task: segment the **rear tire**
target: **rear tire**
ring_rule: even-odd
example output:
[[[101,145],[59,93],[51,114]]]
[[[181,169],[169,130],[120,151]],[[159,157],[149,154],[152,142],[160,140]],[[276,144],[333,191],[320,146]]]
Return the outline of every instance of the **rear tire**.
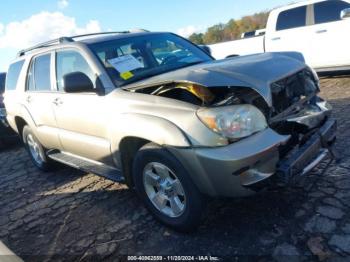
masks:
[[[147,208],[153,215],[158,220],[164,224],[176,230],[186,232],[195,230],[200,223],[202,212],[204,208],[204,198],[192,181],[186,170],[180,162],[171,154],[163,148],[153,143],[149,143],[142,147],[138,152],[133,163],[133,178],[136,190],[139,196]]]
[[[24,126],[22,134],[23,142],[28,153],[34,165],[43,171],[50,171],[52,168],[54,164],[52,160],[48,159],[47,155],[46,154],[46,150],[41,144],[32,131],[30,127],[26,125],[27,126]]]

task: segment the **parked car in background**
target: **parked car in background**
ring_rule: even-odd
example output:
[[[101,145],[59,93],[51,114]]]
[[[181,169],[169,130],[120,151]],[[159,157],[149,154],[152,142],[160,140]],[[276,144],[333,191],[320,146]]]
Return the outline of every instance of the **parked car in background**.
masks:
[[[84,36],[65,37],[21,51],[9,68],[5,99],[8,120],[12,128],[20,135],[33,162],[39,169],[46,170],[52,167],[53,160],[118,181],[125,181],[130,188],[134,188],[146,206],[156,218],[167,225],[179,230],[192,230],[198,223],[205,203],[203,196],[241,197],[251,195],[277,180],[287,183],[309,172],[332,151],[331,146],[335,139],[336,122],[331,116],[331,107],[318,96],[319,84],[317,74],[293,53],[268,53],[217,61],[200,48],[187,40],[171,33],[114,33],[110,32]]]
[[[267,24],[265,35],[211,45],[212,54],[215,58],[220,59],[234,55],[244,55],[267,52],[296,51],[302,53],[305,58],[306,63],[320,72],[324,72],[350,70],[350,54],[349,50],[350,42],[350,38],[347,32],[350,32],[350,0],[333,0],[329,1],[319,0],[312,0],[314,1],[301,2],[275,9],[270,13]]]
[[[0,147],[2,147],[7,144],[14,141],[17,137],[17,135],[9,126],[6,119],[6,112],[4,103],[4,99],[3,94],[4,96],[5,87],[6,73],[0,73]]]

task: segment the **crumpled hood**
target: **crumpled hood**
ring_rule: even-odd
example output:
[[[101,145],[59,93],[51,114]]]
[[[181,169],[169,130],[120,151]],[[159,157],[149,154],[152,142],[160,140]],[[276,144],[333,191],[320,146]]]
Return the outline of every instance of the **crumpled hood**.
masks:
[[[208,87],[228,86],[247,87],[252,88],[262,95],[268,104],[272,106],[272,100],[270,88],[271,83],[286,77],[299,71],[306,67],[305,63],[291,56],[287,53],[266,53],[262,54],[258,54],[208,62],[184,68],[145,79],[126,86],[123,88],[140,88],[148,86],[168,83],[173,82],[189,82]]]

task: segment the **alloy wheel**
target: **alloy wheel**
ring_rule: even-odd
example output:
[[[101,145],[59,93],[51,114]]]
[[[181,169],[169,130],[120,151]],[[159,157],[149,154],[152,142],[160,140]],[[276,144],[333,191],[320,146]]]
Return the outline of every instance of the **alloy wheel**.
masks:
[[[38,143],[34,138],[32,134],[28,134],[27,138],[27,142],[30,153],[36,163],[39,165],[43,164],[44,160],[44,157],[42,152]]]
[[[181,216],[185,210],[186,204],[186,198],[184,190],[182,184],[173,171],[163,164],[155,162],[151,162],[144,167],[143,174],[143,182],[146,194],[153,205],[162,213],[172,218]]]

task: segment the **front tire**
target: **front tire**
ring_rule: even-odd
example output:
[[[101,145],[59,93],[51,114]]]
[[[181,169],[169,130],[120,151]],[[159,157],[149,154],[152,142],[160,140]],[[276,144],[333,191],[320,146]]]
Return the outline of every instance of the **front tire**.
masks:
[[[202,195],[192,181],[187,172],[180,162],[171,154],[163,148],[153,143],[149,143],[142,147],[138,152],[133,163],[133,178],[136,191],[148,209],[156,219],[168,226],[180,231],[193,231],[199,224],[204,206],[204,200]]]
[[[53,164],[51,160],[47,157],[45,148],[44,148],[34,134],[29,126],[24,126],[22,134],[23,142],[28,153],[34,165],[43,171],[48,171],[52,169]]]

